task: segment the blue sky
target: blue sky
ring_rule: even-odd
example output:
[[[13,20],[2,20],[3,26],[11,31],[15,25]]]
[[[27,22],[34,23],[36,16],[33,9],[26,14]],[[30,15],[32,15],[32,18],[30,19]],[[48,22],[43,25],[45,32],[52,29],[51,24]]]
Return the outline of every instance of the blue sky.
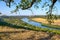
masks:
[[[39,8],[37,9],[33,7],[31,8],[33,12],[33,13],[29,10],[21,10],[20,8],[19,13],[18,11],[16,15],[16,13],[11,13],[9,12],[15,9],[15,5],[11,6],[11,8],[7,7],[5,3],[1,1],[0,4],[0,12],[4,14],[1,15],[14,15],[12,16],[19,15],[45,15],[46,13],[46,11],[44,10],[42,10],[41,5],[43,4],[38,4]],[[60,3],[57,1],[55,5],[57,9],[56,10],[58,11],[54,11],[53,14],[60,15],[60,4],[59,6]],[[19,0],[18,1],[16,0],[14,1],[19,2]],[[41,2],[42,3],[45,1]],[[45,9],[45,8],[44,7],[44,9]]]

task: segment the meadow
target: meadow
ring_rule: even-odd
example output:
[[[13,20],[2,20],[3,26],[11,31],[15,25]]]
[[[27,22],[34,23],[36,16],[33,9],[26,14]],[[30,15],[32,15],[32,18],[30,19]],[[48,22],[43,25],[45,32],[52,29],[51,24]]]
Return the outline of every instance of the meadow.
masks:
[[[46,18],[30,18],[34,21],[43,23],[48,24],[48,22]],[[53,22],[52,25],[60,25],[60,19],[56,19],[58,20],[54,20],[54,24]]]
[[[50,30],[47,28],[42,28],[31,25],[24,22],[19,18],[2,18],[0,22],[0,39],[3,40],[59,40],[60,38],[60,30]]]

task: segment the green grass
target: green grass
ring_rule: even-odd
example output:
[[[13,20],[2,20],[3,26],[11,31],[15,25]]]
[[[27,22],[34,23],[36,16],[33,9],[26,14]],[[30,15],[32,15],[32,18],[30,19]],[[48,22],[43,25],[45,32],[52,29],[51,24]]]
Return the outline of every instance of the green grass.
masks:
[[[54,33],[54,34],[60,34],[60,30],[51,30],[47,28],[40,28],[40,27],[37,27],[29,24],[31,24],[26,23],[19,19],[7,19],[5,18],[4,21],[10,24],[16,25],[14,26],[16,28],[18,27],[18,28],[21,28],[21,27],[29,30],[35,30],[35,31],[43,31],[43,32]],[[52,27],[52,25],[47,25],[47,26]],[[53,28],[55,28],[55,26],[53,26]],[[17,26],[16,26],[17,25]]]
[[[44,26],[51,28],[60,29],[60,26],[58,25],[47,24],[41,23],[43,27]]]

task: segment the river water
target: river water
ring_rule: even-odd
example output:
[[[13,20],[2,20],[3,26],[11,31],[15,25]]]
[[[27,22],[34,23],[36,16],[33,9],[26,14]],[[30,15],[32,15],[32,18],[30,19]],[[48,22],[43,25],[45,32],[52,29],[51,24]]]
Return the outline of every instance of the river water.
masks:
[[[44,26],[41,25],[41,23],[30,20],[27,18],[22,18],[21,20],[31,25],[32,25],[43,28],[47,28],[51,30],[60,30],[60,29],[52,28]]]

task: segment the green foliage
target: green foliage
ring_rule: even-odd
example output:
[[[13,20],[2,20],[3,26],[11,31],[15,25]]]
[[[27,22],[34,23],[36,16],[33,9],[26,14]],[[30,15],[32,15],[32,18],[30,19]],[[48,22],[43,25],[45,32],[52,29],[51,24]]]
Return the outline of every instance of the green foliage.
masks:
[[[57,16],[51,13],[48,13],[47,11],[47,17],[46,17],[49,24],[54,23],[54,20],[57,20]]]
[[[58,34],[60,34],[60,30],[52,30],[54,29],[51,30],[47,28],[42,28],[34,26],[22,21],[23,20],[15,19],[10,19],[12,20],[8,19],[5,18],[4,21],[8,23],[12,23],[10,24],[16,25],[13,27],[21,28],[21,27],[29,30],[40,31],[51,33]],[[51,27],[54,28],[60,28],[60,27],[52,25],[50,26],[51,25],[46,25]],[[19,26],[16,26],[17,24]]]
[[[47,20],[49,24],[54,23],[54,18],[53,14],[49,14],[51,13],[47,14]]]
[[[20,4],[19,2],[16,6],[16,8],[13,12],[12,10],[12,13],[15,12],[19,11],[20,8],[23,10],[31,8],[35,3],[35,7],[38,8],[37,4],[43,0],[22,0],[20,2]],[[53,23],[54,17],[52,15],[52,11],[53,7],[57,0],[51,0],[53,1],[49,0],[48,1],[52,3],[53,4],[48,4],[48,2],[45,2],[43,6],[43,8],[47,6],[49,6],[49,10],[48,13],[50,14],[47,14],[47,17],[49,24]],[[6,5],[10,7],[11,5],[11,3],[15,3],[14,0],[0,0],[3,1],[7,4]],[[47,0],[44,0],[45,1]]]
[[[39,3],[43,1],[41,0],[22,0],[15,6],[19,6],[18,7],[19,10],[20,8],[24,10],[27,9],[31,8],[33,4],[34,5],[35,4],[36,6],[38,2]],[[8,7],[12,6],[11,5],[11,3],[17,3],[13,0],[0,0],[1,1],[5,2]],[[46,7],[44,6],[49,6],[48,2],[45,2],[43,6]],[[50,1],[52,0],[48,0],[48,1],[53,3],[54,4],[55,1],[56,3],[56,0]],[[53,7],[55,5],[51,6]],[[46,0],[44,0],[44,1],[45,1]]]
[[[58,18],[56,16],[52,14],[53,7],[57,0],[53,0],[52,2],[53,2],[49,7],[49,11],[45,14],[47,14],[47,21],[50,23],[48,24],[54,23],[54,19],[56,19]],[[55,17],[56,17],[56,18],[55,18]]]
[[[0,1],[4,1],[8,7],[10,7],[12,2],[13,4],[14,2],[14,0],[2,0]]]
[[[51,28],[60,29],[60,26],[56,25],[53,25],[41,23],[43,27],[44,26]]]

